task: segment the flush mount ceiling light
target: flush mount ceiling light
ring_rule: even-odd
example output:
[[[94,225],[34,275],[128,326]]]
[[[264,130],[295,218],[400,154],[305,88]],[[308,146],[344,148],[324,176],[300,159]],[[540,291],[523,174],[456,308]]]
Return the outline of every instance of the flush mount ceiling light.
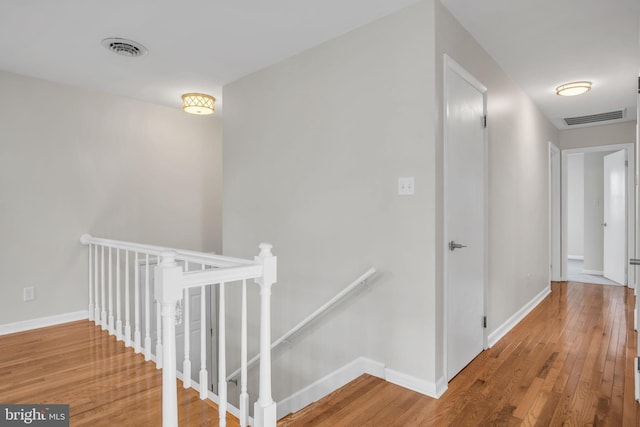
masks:
[[[107,49],[115,53],[123,56],[132,57],[137,57],[142,56],[148,53],[148,49],[141,44],[131,40],[120,38],[107,38],[102,41],[102,45]]]
[[[588,81],[580,81],[568,83],[561,85],[556,88],[556,94],[562,96],[573,96],[582,94],[587,92],[591,90],[592,83]]]
[[[183,106],[183,110],[188,113],[202,115],[213,114],[215,110],[214,108],[215,98],[212,96],[206,94],[196,93],[190,93],[182,95]]]

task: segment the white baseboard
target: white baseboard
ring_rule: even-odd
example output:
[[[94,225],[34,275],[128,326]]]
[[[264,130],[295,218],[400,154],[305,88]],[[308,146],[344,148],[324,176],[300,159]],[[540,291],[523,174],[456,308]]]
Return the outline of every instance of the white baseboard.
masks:
[[[491,347],[496,343],[514,327],[542,301],[549,295],[551,291],[550,286],[546,286],[543,290],[501,325],[488,336],[488,346]]]
[[[594,275],[603,276],[603,271],[589,270],[584,270],[583,268],[582,272],[583,274],[587,274]]]
[[[386,368],[385,371],[387,381],[430,397],[439,398],[447,388],[447,383],[444,377],[441,378],[435,383],[421,379],[396,371]]]
[[[448,387],[448,382],[445,376],[443,376],[439,378],[439,379],[436,383],[436,393],[435,398],[438,399],[447,391]]]
[[[433,398],[439,398],[447,388],[447,382],[444,377],[433,383],[391,369],[385,368],[384,364],[366,358],[360,357],[293,394],[277,403],[277,419],[282,418],[290,413],[294,413],[345,385],[364,374],[368,374],[382,379]]]
[[[67,313],[45,317],[33,319],[0,325],[0,335],[4,335],[14,333],[45,327],[52,326],[64,323],[81,320],[88,319],[88,311],[79,311],[75,312]]]
[[[366,373],[384,379],[385,373],[384,365],[366,358],[360,357],[302,389],[277,403],[277,418],[279,419],[291,413],[294,413],[352,381],[358,377]]]
[[[568,260],[569,259],[576,260],[584,260],[584,256],[582,255],[567,255]]]

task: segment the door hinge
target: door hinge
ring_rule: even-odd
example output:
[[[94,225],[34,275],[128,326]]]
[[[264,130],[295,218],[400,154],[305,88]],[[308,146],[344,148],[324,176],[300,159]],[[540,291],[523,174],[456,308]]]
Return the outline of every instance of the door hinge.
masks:
[[[487,126],[487,115],[484,115],[483,118],[483,128],[486,128]]]
[[[213,337],[213,328],[210,328],[210,336]]]
[[[483,328],[487,328],[487,316],[483,316],[483,319],[482,324]]]
[[[625,167],[628,167],[628,160],[625,160]]]
[[[640,357],[637,357],[635,358],[636,362],[636,367],[638,372],[640,373]]]

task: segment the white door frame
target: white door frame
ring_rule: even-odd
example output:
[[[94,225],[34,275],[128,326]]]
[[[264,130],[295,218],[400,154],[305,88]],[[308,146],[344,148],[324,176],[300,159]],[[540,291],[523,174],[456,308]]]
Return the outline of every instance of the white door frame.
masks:
[[[443,227],[444,231],[443,258],[443,313],[442,317],[443,331],[443,371],[442,375],[446,385],[448,381],[448,357],[447,353],[448,343],[447,329],[448,301],[448,275],[447,271],[449,254],[447,228],[448,224],[447,217],[447,189],[446,180],[443,178]],[[443,58],[443,110],[446,114],[443,114],[443,159],[446,159],[446,154],[448,138],[446,109],[447,103],[447,70],[449,69],[455,72],[471,85],[483,94],[483,107],[485,116],[487,112],[487,88],[448,55],[444,53]],[[488,212],[488,157],[487,130],[486,126],[483,133],[484,159],[484,213],[485,217],[484,232],[484,275],[483,292],[484,296],[483,309],[486,317],[487,309],[488,258],[488,223],[489,219]],[[483,328],[483,348],[488,349],[488,328]],[[443,160],[443,177],[446,177],[447,165]]]
[[[561,244],[562,240],[561,199],[561,150],[550,141],[548,142],[549,148],[549,264],[550,268],[549,275],[549,281],[557,281],[562,280],[562,267]],[[555,247],[557,256],[554,258],[554,248]],[[557,197],[553,198],[556,193]]]
[[[617,144],[589,147],[570,149],[565,149],[561,151],[562,155],[562,188],[561,192],[562,198],[562,205],[561,210],[562,222],[561,226],[562,232],[562,248],[561,252],[562,262],[562,280],[567,280],[567,270],[568,266],[567,249],[567,228],[568,222],[567,209],[568,205],[567,198],[567,174],[568,156],[571,154],[600,152],[625,150],[628,163],[626,184],[627,188],[627,198],[626,202],[627,206],[626,231],[626,273],[627,283],[629,288],[635,289],[636,285],[635,270],[628,268],[628,260],[635,252],[635,189],[633,183],[635,183],[635,151],[633,142],[625,144]]]

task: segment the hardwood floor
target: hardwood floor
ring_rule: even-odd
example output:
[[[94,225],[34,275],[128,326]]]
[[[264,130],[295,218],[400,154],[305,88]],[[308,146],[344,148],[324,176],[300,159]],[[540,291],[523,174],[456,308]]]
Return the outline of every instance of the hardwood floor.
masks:
[[[634,398],[633,379],[636,333],[633,329],[633,292],[621,287],[569,283],[552,283],[552,294],[494,347],[482,353],[450,383],[448,391],[440,399],[435,400],[371,376],[363,376],[308,407],[279,421],[279,426],[536,426],[640,426],[640,409]],[[161,371],[89,321],[81,321],[22,333],[0,336],[0,403],[65,403],[70,405],[71,426],[161,426]],[[194,390],[184,390],[179,382],[179,421],[181,426],[217,425],[217,408],[209,400],[201,401]],[[227,425],[238,426],[238,419],[228,415]]]
[[[368,375],[359,378],[321,400],[279,421],[279,427],[308,426],[539,426],[640,426],[639,405],[634,401],[633,359],[635,355],[636,333],[633,329],[633,291],[620,287],[561,282],[552,284],[552,293],[525,319],[492,348],[482,353],[449,383],[448,390],[438,401]]]
[[[89,321],[80,321],[57,326],[9,335],[0,336],[0,403],[47,404],[70,404],[70,426],[161,426],[161,373],[152,362],[145,362],[143,356],[135,353]],[[202,401],[193,389],[185,390],[178,380],[179,422],[181,426],[200,426],[217,425],[218,415],[216,404],[208,400]],[[237,418],[227,415],[227,426],[239,425]]]

